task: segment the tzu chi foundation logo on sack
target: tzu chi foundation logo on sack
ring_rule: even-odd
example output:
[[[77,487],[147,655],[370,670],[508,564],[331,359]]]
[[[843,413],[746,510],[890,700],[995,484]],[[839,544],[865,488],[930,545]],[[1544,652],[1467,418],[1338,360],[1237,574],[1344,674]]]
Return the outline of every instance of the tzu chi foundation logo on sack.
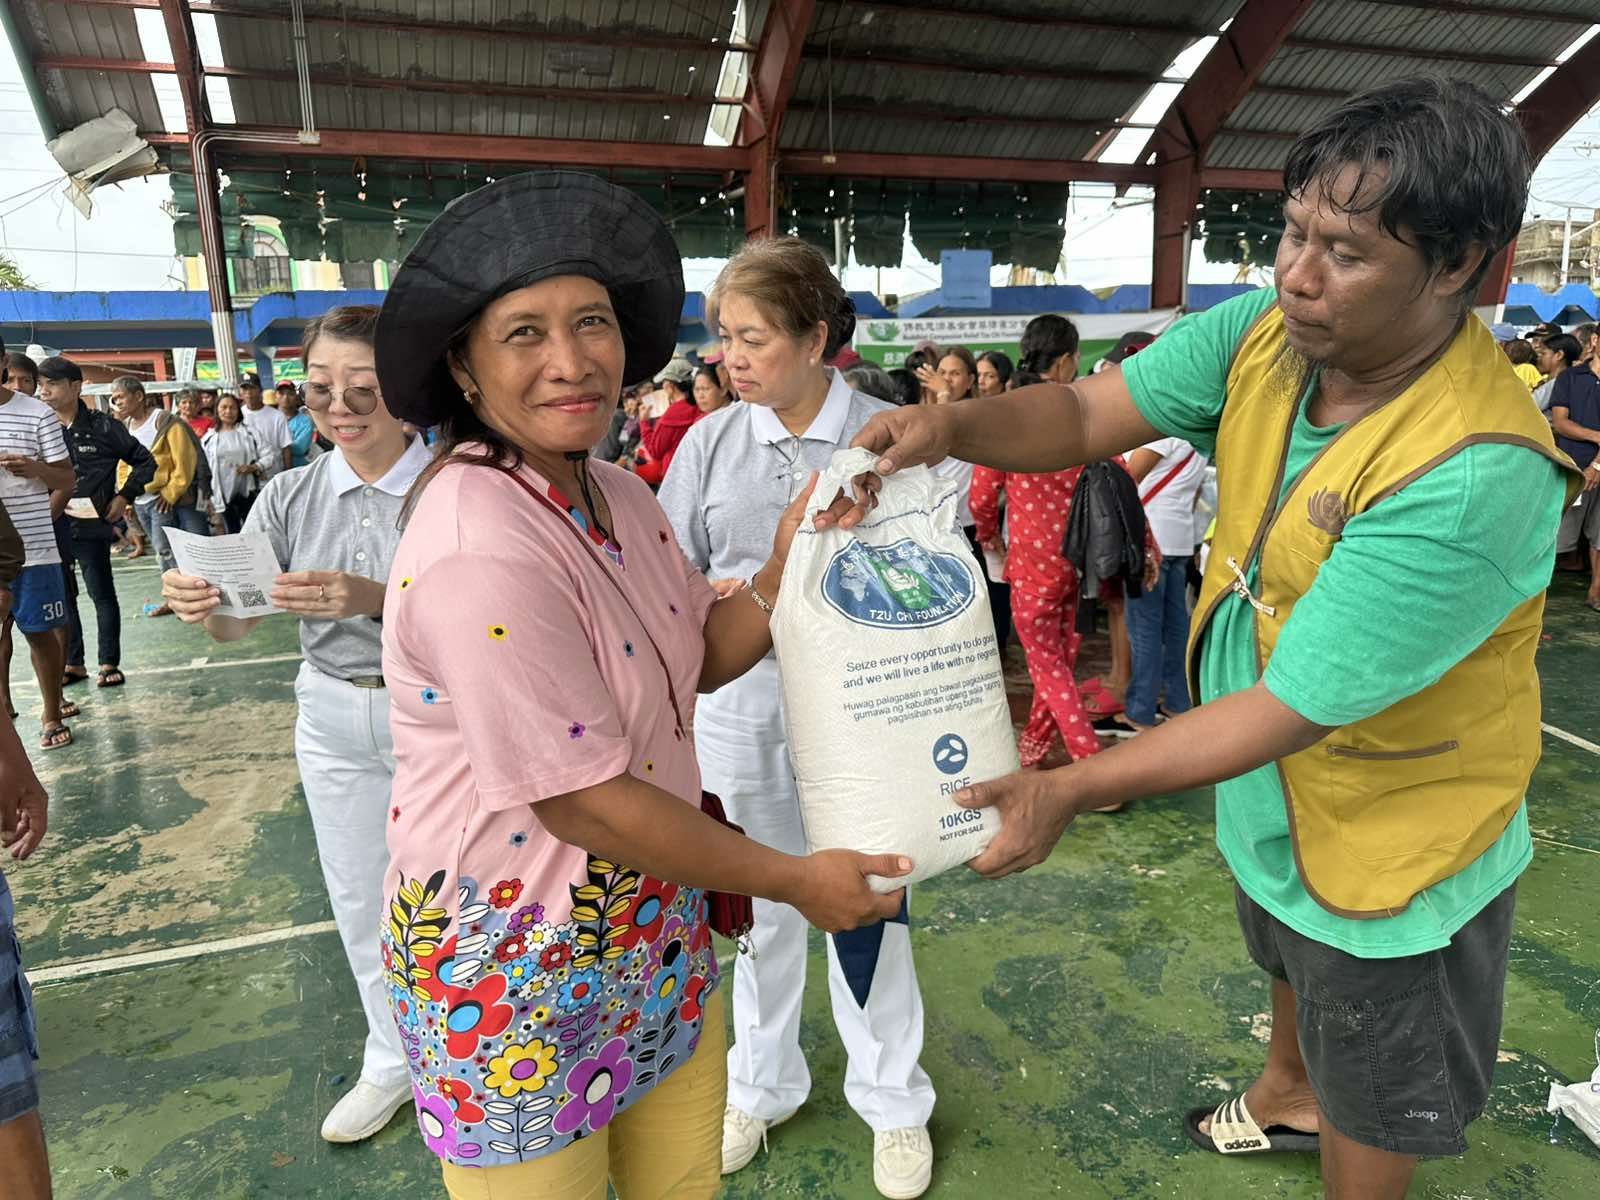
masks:
[[[884,546],[871,546],[855,540],[834,555],[823,574],[822,591],[825,602],[854,623],[881,628],[927,628],[955,618],[971,607],[977,590],[973,571],[955,555],[928,551],[909,538]]]
[[[952,733],[943,736],[934,744],[933,761],[938,770],[947,775],[959,774],[966,766],[968,759],[968,751],[965,741],[958,735]]]

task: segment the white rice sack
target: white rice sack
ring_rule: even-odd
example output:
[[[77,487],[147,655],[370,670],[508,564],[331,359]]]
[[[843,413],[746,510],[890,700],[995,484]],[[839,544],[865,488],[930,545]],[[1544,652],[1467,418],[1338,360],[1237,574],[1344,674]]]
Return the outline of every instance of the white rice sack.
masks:
[[[876,460],[868,450],[839,451],[821,477],[789,555],[772,628],[784,692],[789,742],[809,848],[904,854],[913,860],[914,872],[904,879],[871,881],[881,893],[934,876],[980,855],[1000,829],[997,810],[965,810],[951,799],[962,787],[1017,771],[1019,762],[986,587],[957,519],[956,486],[919,467],[885,478],[877,507],[854,530],[814,529],[811,516]]]

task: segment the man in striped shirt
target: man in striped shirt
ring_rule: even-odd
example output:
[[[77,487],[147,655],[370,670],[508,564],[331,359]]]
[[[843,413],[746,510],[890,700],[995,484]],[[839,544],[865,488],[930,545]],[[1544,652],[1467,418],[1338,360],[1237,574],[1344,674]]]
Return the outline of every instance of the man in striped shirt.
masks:
[[[58,419],[48,405],[28,395],[0,386],[0,497],[25,545],[25,563],[12,586],[13,610],[5,625],[7,636],[13,621],[27,639],[43,700],[41,749],[52,750],[72,744],[72,733],[61,719],[64,649],[56,630],[66,624],[64,579],[53,526],[52,493],[58,497],[63,508],[75,485],[75,475]],[[9,704],[9,683],[6,679],[5,694]]]

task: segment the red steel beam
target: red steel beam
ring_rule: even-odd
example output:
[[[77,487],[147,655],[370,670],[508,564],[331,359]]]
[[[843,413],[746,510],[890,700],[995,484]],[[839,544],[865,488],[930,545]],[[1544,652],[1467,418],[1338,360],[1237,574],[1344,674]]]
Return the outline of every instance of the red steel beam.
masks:
[[[743,174],[752,171],[753,150],[745,148],[646,143],[590,142],[473,135],[395,133],[367,130],[320,130],[317,144],[290,144],[299,131],[291,127],[230,128],[226,151],[242,155],[333,157],[538,165],[563,165],[717,171]],[[781,166],[786,173],[803,176],[850,176],[858,178],[953,179],[1010,182],[1104,182],[1134,185],[1153,183],[1155,168],[1132,164],[967,157],[803,153],[783,155]],[[1281,173],[1271,171],[1206,168],[1200,173],[1204,187],[1272,191],[1281,188]],[[154,147],[186,147],[190,140],[184,135],[148,131],[140,135]]]
[[[746,110],[741,120],[738,142],[745,146],[767,136],[775,142],[797,78],[799,61],[815,7],[814,0],[793,0],[771,5],[750,72]]]
[[[1015,63],[967,62],[960,59],[927,59],[889,53],[854,51],[834,51],[830,56],[825,47],[807,46],[802,54],[805,59],[819,61],[830,60],[836,63],[874,67],[891,67],[896,69],[1067,82],[1078,80],[1146,86],[1159,82],[1182,82],[1164,75],[1133,71],[1105,70],[1091,67],[1020,65]]]
[[[1408,58],[1441,62],[1461,62],[1483,65],[1538,69],[1556,65],[1553,60],[1523,56],[1487,53],[1474,50],[1446,50],[1414,48],[1380,43],[1363,43],[1309,38],[1290,38],[1284,43],[1289,49],[1329,53],[1343,53]]]
[[[1517,107],[1516,114],[1528,140],[1535,161],[1542,159],[1565,134],[1600,98],[1600,36],[1588,42],[1559,67]],[[1501,249],[1481,285],[1477,301],[1479,305],[1497,305],[1503,302],[1509,285],[1515,246],[1514,242]]]
[[[1143,160],[1153,147],[1158,158],[1151,300],[1154,308],[1177,307],[1184,302],[1189,230],[1198,200],[1205,152],[1310,6],[1313,0],[1247,0],[1177,96],[1139,158]]]
[[[751,174],[762,176],[758,181],[747,178],[745,200],[746,233],[749,238],[770,235],[775,217],[771,184],[771,164],[783,121],[798,76],[799,62],[815,9],[814,0],[791,0],[770,5],[749,75],[746,100],[736,140],[740,146],[760,147],[753,157]]]
[[[869,116],[879,120],[899,120],[948,125],[1003,126],[1055,129],[1091,130],[1097,133],[1128,128],[1154,131],[1156,124],[1105,118],[1068,118],[929,108],[916,110],[887,108],[881,105],[850,103],[829,105],[818,101],[794,101],[789,106],[789,112],[825,113],[830,109],[835,114]],[[1225,131],[1230,135],[1265,140],[1292,141],[1300,136],[1298,132],[1282,130],[1231,128]]]
[[[734,147],[715,147],[692,144],[617,142],[368,130],[321,129],[315,142],[285,142],[299,134],[293,127],[229,128],[227,141],[218,150],[231,155],[356,158],[519,165],[577,166],[604,168],[641,168],[684,171],[743,172],[749,163],[749,151]],[[182,134],[141,133],[151,145],[167,147],[187,146],[189,139]]]
[[[202,67],[192,20],[182,0],[160,0],[160,7],[173,60],[172,68],[177,75],[188,131],[197,132],[206,127],[209,114],[203,83]]]
[[[1266,192],[1283,191],[1283,172],[1262,169],[1219,168],[1202,167],[1200,173],[1200,185],[1204,188],[1227,190]]]
[[[914,16],[922,20],[943,20],[1024,26],[1034,29],[1050,29],[1142,35],[1164,35],[1197,37],[1215,34],[1218,30],[1193,23],[1151,23],[1082,16],[1022,15],[992,11],[950,8],[904,0],[849,0],[849,9],[868,9]]]
[[[1137,164],[1118,164],[1074,160],[1018,159],[931,155],[908,155],[865,153],[784,152],[779,163],[781,174],[803,176],[843,176],[859,178],[947,179],[998,182],[1104,182],[1120,184],[1147,184],[1154,181],[1154,169]]]
[[[1470,0],[1364,0],[1365,3],[1467,16],[1480,16],[1514,20],[1520,23],[1538,22],[1561,23],[1586,27],[1594,22],[1594,14],[1581,14],[1496,4],[1481,4]]]
[[[553,45],[579,45],[699,53],[754,52],[753,45],[722,38],[699,38],[631,31],[612,33],[602,30],[580,33],[550,31],[518,25],[479,25],[421,20],[399,16],[375,16],[356,12],[307,10],[304,17],[307,24],[408,35],[436,35]],[[187,6],[192,13],[287,24],[290,19],[286,4],[276,9],[229,3],[224,0],[191,3]],[[165,0],[49,0],[53,4],[116,9],[160,9]]]
[[[360,74],[335,74],[314,72],[310,74],[311,85],[320,87],[472,95],[491,95],[522,99],[554,101],[641,104],[659,107],[702,108],[713,105],[742,105],[742,99],[725,97],[697,97],[668,93],[556,88],[411,77],[384,77]],[[173,74],[174,64],[77,56],[42,56],[34,60],[37,67],[71,71],[118,72],[141,74]],[[249,81],[298,83],[296,71],[224,66],[203,67],[204,75]]]

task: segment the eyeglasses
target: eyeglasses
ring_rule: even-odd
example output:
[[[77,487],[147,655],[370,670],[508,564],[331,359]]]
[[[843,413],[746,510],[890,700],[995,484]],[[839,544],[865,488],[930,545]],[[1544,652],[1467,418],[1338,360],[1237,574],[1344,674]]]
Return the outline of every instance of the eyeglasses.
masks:
[[[367,387],[349,387],[338,393],[327,384],[308,382],[300,387],[300,397],[307,408],[319,412],[326,411],[331,405],[336,395],[341,398],[346,408],[356,415],[368,415],[375,411],[380,399],[378,390]]]

